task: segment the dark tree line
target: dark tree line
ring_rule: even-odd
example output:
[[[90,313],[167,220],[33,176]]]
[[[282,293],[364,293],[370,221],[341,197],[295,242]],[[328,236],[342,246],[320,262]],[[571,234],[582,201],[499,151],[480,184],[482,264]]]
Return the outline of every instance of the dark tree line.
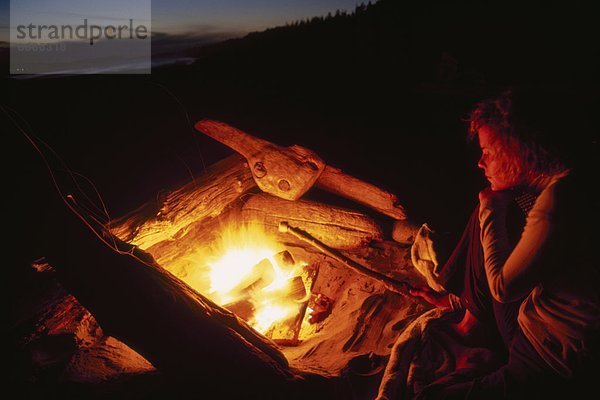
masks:
[[[369,10],[373,5],[371,1],[367,3],[362,3],[356,6],[353,12],[347,12],[349,11],[337,9],[333,15],[330,11],[326,16],[316,16],[309,19],[303,19],[297,20],[291,23],[286,23],[285,27],[295,27],[308,25],[312,25],[322,23],[326,21],[337,20],[347,18],[351,18],[362,14]],[[273,29],[278,29],[276,28],[270,28]]]

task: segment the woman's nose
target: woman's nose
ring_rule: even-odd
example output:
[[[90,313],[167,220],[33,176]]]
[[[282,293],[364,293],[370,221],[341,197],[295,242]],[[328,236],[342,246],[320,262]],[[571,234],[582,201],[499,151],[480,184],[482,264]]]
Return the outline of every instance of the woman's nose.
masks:
[[[484,156],[482,155],[478,161],[478,164],[477,164],[479,168],[484,169],[485,169],[485,165]]]

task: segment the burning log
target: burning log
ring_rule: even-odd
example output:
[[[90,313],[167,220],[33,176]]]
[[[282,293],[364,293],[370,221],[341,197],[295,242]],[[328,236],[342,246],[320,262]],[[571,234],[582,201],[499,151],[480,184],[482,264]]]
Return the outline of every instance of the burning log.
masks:
[[[303,281],[300,276],[295,276],[297,277],[292,278],[290,283],[291,287],[288,296],[292,299],[296,301],[300,301],[306,298],[306,294],[307,294],[305,286]]]
[[[281,221],[288,221],[301,229],[309,231],[317,238],[332,247],[340,249],[351,249],[359,247],[375,240],[381,240],[383,236],[381,228],[370,218],[358,212],[304,200],[289,201],[265,194],[260,194],[251,197],[242,208],[242,217],[245,221],[262,223],[267,231],[274,234],[278,233],[278,226]]]
[[[136,245],[143,249],[147,249],[153,245],[162,241],[185,235],[185,230],[190,224],[207,217],[214,217],[219,215],[233,202],[243,194],[255,187],[255,183],[247,164],[241,156],[234,155],[211,166],[198,178],[181,187],[145,204],[123,217],[111,222],[110,226],[111,232],[122,240]]]
[[[307,294],[305,283],[299,276],[294,277],[290,283],[291,287],[288,296],[300,305],[297,314],[290,319],[274,324],[270,336],[275,342],[284,346],[298,346],[300,343],[300,334],[310,298],[309,294],[315,282],[315,278],[318,271],[318,265],[312,265],[309,273],[310,289]]]
[[[297,344],[299,332],[309,298],[306,285],[312,285],[316,271],[315,267],[296,263],[290,251],[284,250],[255,264],[247,274],[233,288],[228,290],[227,295],[236,299],[223,306],[228,309],[261,332],[279,344],[288,345],[292,342],[280,341],[283,336],[286,340],[288,336]]]
[[[246,298],[241,299],[225,305],[224,307],[232,312],[242,319],[245,320],[249,320],[254,314],[256,310],[254,305],[250,299]]]
[[[253,293],[261,291],[272,283],[276,276],[275,268],[269,259],[264,259],[254,266],[249,274],[249,277],[240,281],[236,287],[230,289],[230,293],[236,293],[240,298],[251,297]]]

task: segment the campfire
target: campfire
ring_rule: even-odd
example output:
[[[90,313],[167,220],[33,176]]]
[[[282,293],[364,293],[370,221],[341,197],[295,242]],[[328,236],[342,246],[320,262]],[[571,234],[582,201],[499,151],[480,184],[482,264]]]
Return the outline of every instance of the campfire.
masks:
[[[222,229],[215,244],[206,249],[200,249],[196,262],[188,267],[190,271],[184,275],[184,281],[199,292],[204,293],[216,303],[232,311],[251,325],[255,330],[280,343],[290,343],[299,340],[302,323],[310,295],[310,288],[316,271],[305,262],[296,259],[276,239],[265,232],[259,224],[255,223],[244,224],[232,223]]]
[[[67,260],[75,269],[62,269],[73,295],[100,321],[102,329],[80,304],[78,315],[86,316],[85,329],[76,326],[72,331],[81,344],[76,365],[70,367],[74,381],[92,375],[94,351],[102,351],[102,359],[110,358],[115,369],[101,374],[103,378],[123,371],[156,369],[180,373],[196,369],[198,360],[210,360],[210,376],[238,373],[245,376],[252,370],[258,381],[277,381],[292,374],[290,368],[329,377],[338,376],[355,358],[374,353],[385,356],[401,330],[425,309],[422,304],[401,294],[409,284],[423,282],[410,263],[410,247],[415,229],[405,222],[406,214],[394,195],[325,164],[313,151],[297,146],[281,147],[250,135],[221,122],[205,120],[196,124],[197,129],[240,152],[210,166],[200,177],[145,204],[121,218],[113,220],[108,228],[120,245],[119,253],[89,258],[90,254],[106,252],[91,239],[77,248],[82,254],[79,263],[74,255]],[[66,313],[72,315],[76,302],[72,296],[59,299],[41,322],[39,331],[32,338],[56,331]],[[327,191],[370,207],[372,214],[311,200],[308,191],[314,188]],[[384,232],[380,220],[392,218],[393,232]],[[116,337],[107,351],[106,334]],[[63,267],[58,259],[56,269]]]

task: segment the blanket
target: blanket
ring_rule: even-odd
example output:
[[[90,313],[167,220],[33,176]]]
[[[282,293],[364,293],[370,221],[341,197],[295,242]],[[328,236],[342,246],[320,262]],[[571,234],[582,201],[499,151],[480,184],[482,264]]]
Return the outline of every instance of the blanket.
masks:
[[[424,313],[405,329],[394,345],[380,385],[377,400],[411,399],[418,395],[422,390],[430,385],[443,385],[462,382],[490,372],[499,366],[500,360],[490,349],[483,347],[471,347],[457,334],[452,329],[453,324],[460,319],[461,313],[454,311],[436,308]]]

